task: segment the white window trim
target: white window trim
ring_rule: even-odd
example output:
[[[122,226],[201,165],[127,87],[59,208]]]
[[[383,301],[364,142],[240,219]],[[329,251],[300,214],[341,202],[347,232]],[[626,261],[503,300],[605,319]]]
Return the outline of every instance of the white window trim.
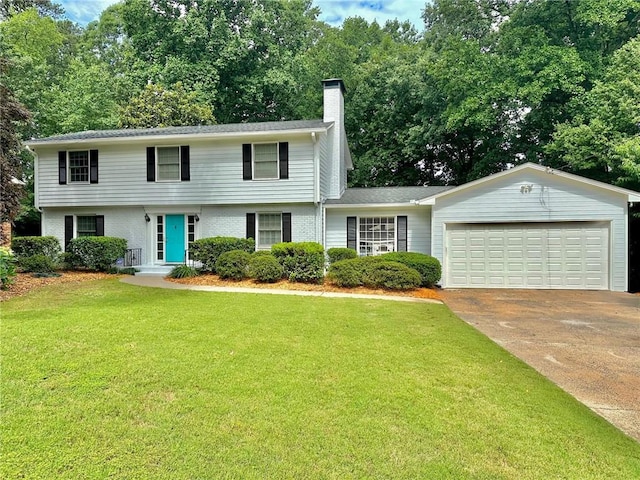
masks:
[[[178,183],[182,181],[182,153],[180,145],[155,145],[155,173],[156,183]],[[167,148],[178,148],[178,179],[160,179],[159,170],[159,162],[158,164],[159,156],[158,149],[164,149]]]
[[[91,175],[91,167],[90,150],[86,149],[79,149],[77,150],[70,150],[66,152],[67,183],[79,185],[84,184],[89,184]],[[76,181],[72,180],[71,161],[70,157],[72,153],[76,153],[79,152],[86,152],[87,156],[87,181]]]
[[[257,181],[265,181],[280,180],[280,160],[279,156],[280,150],[280,142],[272,142],[260,142],[252,143],[251,168],[252,166],[252,180]],[[271,144],[276,144],[276,177],[268,177],[256,178],[255,173],[255,160],[256,156],[255,151],[255,145],[268,145]]]
[[[368,255],[361,253],[360,248],[360,242],[361,238],[360,233],[360,223],[361,219],[374,218],[393,218],[394,231],[393,242],[393,252],[397,252],[398,230],[397,225],[397,221],[398,215],[390,215],[386,216],[382,215],[369,215],[365,216],[357,216],[356,235],[356,244],[358,256],[375,256],[390,252],[380,252],[376,254]]]
[[[282,242],[283,234],[282,216],[282,212],[266,211],[268,212],[256,212],[255,222],[256,246],[256,250],[268,250],[271,248],[271,244],[267,247],[262,247],[260,243],[260,215],[279,215],[280,219],[280,237],[277,243]]]

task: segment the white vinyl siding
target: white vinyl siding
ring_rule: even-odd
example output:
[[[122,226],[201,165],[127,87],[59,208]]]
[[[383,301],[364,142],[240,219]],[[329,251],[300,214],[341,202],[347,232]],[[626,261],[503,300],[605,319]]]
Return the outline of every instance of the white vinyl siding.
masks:
[[[433,255],[445,265],[445,237],[448,225],[464,223],[583,222],[609,222],[609,250],[608,289],[626,291],[627,279],[626,253],[627,249],[626,214],[627,201],[624,196],[596,187],[543,172],[523,170],[438,199],[433,209],[432,240]],[[447,287],[447,272],[443,272],[443,287]],[[532,187],[529,193],[523,185]]]
[[[314,202],[314,147],[310,133],[305,133],[274,139],[289,142],[289,179],[285,181],[277,179],[248,183],[242,179],[242,145],[247,140],[189,140],[191,181],[187,182],[147,182],[146,165],[146,149],[149,141],[130,144],[95,145],[100,151],[100,184],[78,184],[62,186],[58,184],[57,149],[38,148],[37,172],[38,176],[38,206],[43,207],[105,206],[207,204],[221,205],[308,202]]]
[[[608,251],[609,233],[608,222],[555,222],[550,223],[468,224],[450,224],[446,232],[446,256],[444,269],[447,278],[446,283],[450,288],[463,287],[490,288],[597,289],[608,289],[609,257]]]
[[[409,206],[407,207],[365,208],[326,208],[326,218],[325,249],[337,247],[347,247],[346,218],[352,216],[362,218],[407,216],[407,251],[430,254],[431,250],[430,242],[431,238],[431,206]]]

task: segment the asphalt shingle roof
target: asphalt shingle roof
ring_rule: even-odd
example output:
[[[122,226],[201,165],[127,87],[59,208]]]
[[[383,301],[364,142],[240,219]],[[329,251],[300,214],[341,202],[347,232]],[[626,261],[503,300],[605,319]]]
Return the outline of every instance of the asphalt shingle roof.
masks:
[[[417,186],[413,187],[384,187],[362,188],[348,188],[340,199],[332,199],[325,202],[326,205],[350,205],[373,204],[395,204],[408,203],[414,200],[418,200],[433,196],[447,190],[454,188],[449,186]]]
[[[32,140],[25,143],[32,144],[81,140],[121,138],[156,136],[211,134],[265,132],[291,130],[299,130],[327,128],[332,123],[326,123],[321,120],[302,120],[296,121],[262,122],[215,125],[191,126],[139,129],[95,130],[71,133]]]

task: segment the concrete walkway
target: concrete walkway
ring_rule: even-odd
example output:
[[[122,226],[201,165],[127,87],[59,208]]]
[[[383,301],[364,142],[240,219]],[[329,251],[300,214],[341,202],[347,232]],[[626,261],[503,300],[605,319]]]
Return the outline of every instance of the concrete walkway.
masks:
[[[266,294],[307,296],[337,298],[354,298],[398,301],[403,302],[424,303],[441,304],[442,302],[438,300],[392,295],[379,295],[316,291],[291,290],[272,288],[259,288],[212,286],[188,285],[166,281],[163,276],[155,275],[138,275],[134,276],[128,276],[121,279],[122,282],[137,286],[146,287],[171,289],[215,292],[238,293]]]

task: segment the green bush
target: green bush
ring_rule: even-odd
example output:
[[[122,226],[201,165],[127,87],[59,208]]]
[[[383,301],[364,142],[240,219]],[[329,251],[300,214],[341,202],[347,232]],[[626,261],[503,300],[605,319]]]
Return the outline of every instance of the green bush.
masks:
[[[68,248],[70,255],[66,257],[73,265],[87,268],[91,270],[106,271],[115,263],[117,259],[125,256],[127,245],[127,241],[121,238],[101,236],[89,236],[75,238],[70,241]]]
[[[56,263],[48,256],[43,254],[36,254],[34,255],[20,257],[17,262],[18,267],[24,272],[49,273],[54,271],[56,267]]]
[[[9,286],[13,284],[16,275],[15,262],[15,257],[11,250],[5,247],[0,247],[0,289],[5,290],[9,288]]]
[[[344,248],[341,247],[337,248],[331,248],[327,250],[327,254],[329,259],[329,263],[332,264],[341,260],[354,259],[358,257],[357,253],[354,249],[348,248]]]
[[[183,265],[178,265],[173,268],[168,275],[168,277],[177,279],[182,278],[188,278],[197,276],[199,273],[197,269],[185,264],[181,264]]]
[[[60,243],[56,237],[52,236],[26,236],[24,237],[16,237],[12,239],[12,249],[16,258],[19,260],[25,257],[30,257],[36,255],[43,255],[49,258],[54,262],[56,262],[61,251]]]
[[[368,267],[363,277],[364,286],[376,288],[384,288],[394,290],[404,290],[416,288],[421,285],[421,277],[418,271],[398,262],[386,261],[372,262]]]
[[[250,277],[255,278],[257,281],[265,283],[273,283],[283,278],[284,270],[282,266],[274,256],[269,253],[263,254],[266,252],[260,252],[260,255],[253,254],[249,264],[249,273]]]
[[[243,250],[234,250],[222,253],[218,258],[215,265],[216,271],[220,278],[225,279],[241,280],[246,279],[249,275],[249,264],[252,257],[251,254]]]
[[[414,288],[420,285],[421,279],[419,272],[401,263],[388,261],[381,256],[372,256],[338,261],[330,265],[327,276],[329,280],[339,286],[351,288],[364,285],[373,288],[384,288],[396,290],[402,290]]]
[[[339,286],[344,287],[351,288],[363,285],[363,262],[357,258],[355,259],[350,259],[342,260],[331,263],[328,270],[327,277],[331,282]]]
[[[398,262],[403,264],[418,271],[421,277],[421,285],[425,287],[432,287],[440,280],[442,272],[440,262],[435,258],[429,255],[413,252],[391,252],[379,256],[385,260]]]
[[[324,277],[324,264],[325,262],[323,245],[313,242],[282,242],[273,245],[270,252],[276,257],[284,269],[284,274],[291,282],[296,282],[321,283]]]
[[[219,256],[223,253],[235,250],[241,250],[250,253],[255,250],[255,243],[254,239],[248,239],[232,237],[219,237],[213,237],[200,239],[191,243],[189,249],[192,259],[196,261],[201,262],[203,271],[216,273],[216,263]]]

